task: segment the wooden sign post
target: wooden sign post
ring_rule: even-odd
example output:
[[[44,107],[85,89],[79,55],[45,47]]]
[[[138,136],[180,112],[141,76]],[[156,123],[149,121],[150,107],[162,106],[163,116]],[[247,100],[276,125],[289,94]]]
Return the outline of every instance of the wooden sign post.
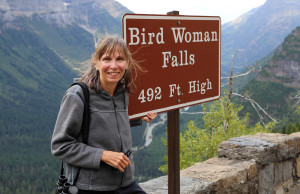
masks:
[[[167,115],[168,125],[167,123],[168,133],[168,193],[171,194],[180,194],[180,143],[179,136],[180,130],[179,115],[179,109],[175,109],[175,110],[168,111]],[[168,12],[167,15],[179,15],[179,11],[174,11],[172,12]]]

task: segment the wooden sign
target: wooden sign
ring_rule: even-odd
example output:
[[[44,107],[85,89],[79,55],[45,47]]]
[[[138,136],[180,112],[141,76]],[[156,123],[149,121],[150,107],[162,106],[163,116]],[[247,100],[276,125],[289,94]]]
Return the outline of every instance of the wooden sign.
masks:
[[[150,111],[159,113],[164,112],[218,99],[220,95],[221,45],[221,17],[187,16],[155,15],[125,14],[122,21],[123,27],[123,37],[132,53],[134,58],[147,72],[140,73],[136,81],[137,89],[134,95],[130,95],[129,111],[130,119],[141,117],[145,115]]]

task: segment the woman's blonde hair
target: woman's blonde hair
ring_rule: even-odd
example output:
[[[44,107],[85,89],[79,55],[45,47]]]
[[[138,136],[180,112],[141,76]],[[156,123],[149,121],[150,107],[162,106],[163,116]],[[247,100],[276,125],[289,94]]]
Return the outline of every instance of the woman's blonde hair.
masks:
[[[117,51],[124,56],[127,63],[127,68],[123,77],[120,82],[123,85],[125,85],[126,91],[130,94],[132,94],[136,88],[136,86],[134,83],[135,80],[139,71],[143,72],[144,71],[142,67],[138,65],[138,64],[132,57],[132,55],[123,39],[119,38],[115,36],[106,36],[102,38],[97,47],[90,60],[90,67],[88,71],[82,76],[81,81],[87,84],[88,88],[95,89],[97,93],[100,93],[103,89],[100,82],[100,75],[99,71],[95,68],[95,64],[101,59],[104,54],[110,56]]]

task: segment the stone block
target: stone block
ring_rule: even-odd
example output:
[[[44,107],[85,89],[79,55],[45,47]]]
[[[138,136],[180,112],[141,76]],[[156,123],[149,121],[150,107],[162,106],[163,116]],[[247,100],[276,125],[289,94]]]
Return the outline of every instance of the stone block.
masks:
[[[231,159],[242,160],[255,160],[257,163],[262,164],[267,164],[271,161],[276,161],[276,152],[277,144],[272,143],[267,141],[253,138],[249,138],[245,136],[246,137],[240,137],[232,138],[227,141],[222,142],[219,147],[218,152],[218,157],[223,157]]]
[[[167,176],[163,176],[158,178],[150,180],[144,183],[139,183],[140,186],[144,189],[146,193],[153,194],[167,194],[168,192],[168,178]]]
[[[187,177],[182,177],[181,175],[180,180],[180,193],[186,194],[195,193],[203,194],[210,193],[210,191],[212,187],[212,182],[210,182],[198,179],[195,179]],[[140,183],[139,185],[144,189],[146,193],[151,194],[168,194],[168,176],[163,176],[158,178],[147,181],[148,182]]]
[[[239,137],[232,138],[227,141],[222,142],[219,147],[218,154],[219,157],[224,157],[234,159],[243,160],[247,160],[254,159],[258,163],[264,165],[274,162],[278,162],[293,158],[300,153],[300,133],[288,135],[276,133],[258,133],[258,134]]]
[[[288,136],[293,137],[294,137],[296,141],[293,145],[295,150],[296,150],[297,153],[300,153],[300,132],[296,132],[298,133],[293,133]]]
[[[193,166],[181,171],[181,177],[186,177],[194,179],[198,179],[204,181],[212,183],[209,188],[217,193],[231,193],[229,194],[238,193],[249,193],[248,179],[249,177],[253,179],[256,177],[257,173],[256,163],[253,161],[243,161],[231,160],[224,158],[213,158],[203,163],[198,163]],[[195,189],[194,190],[200,193],[205,191],[204,190],[195,185]]]
[[[284,168],[283,173],[283,181],[286,181],[291,179],[293,175],[293,161],[287,161],[283,162],[283,170]]]
[[[299,179],[300,177],[300,157],[299,157],[297,158],[296,159],[296,168],[295,166],[296,170],[296,175]]]
[[[281,184],[283,180],[283,164],[281,161],[280,163],[276,163],[274,169],[275,167],[274,174],[274,186],[277,186]]]
[[[274,180],[274,171],[275,165],[273,164],[269,164],[260,170],[258,175],[259,183],[258,193],[261,194],[269,194],[273,193],[274,184],[273,186]]]
[[[181,187],[180,189],[180,193],[185,194],[197,193],[198,194],[210,194],[213,189],[213,183],[211,182],[206,181],[198,179],[193,179],[186,177],[181,177],[180,183]],[[189,181],[192,180],[194,181]]]
[[[283,161],[289,159],[295,158],[295,157],[299,152],[300,154],[300,133],[294,133],[289,135],[277,133],[258,133],[254,135],[244,136],[250,138],[255,138],[267,141],[278,145],[277,150],[277,161]]]
[[[294,158],[300,150],[300,137],[292,136],[284,136],[283,141],[278,143],[278,152],[277,150],[278,156],[278,161],[282,161]]]

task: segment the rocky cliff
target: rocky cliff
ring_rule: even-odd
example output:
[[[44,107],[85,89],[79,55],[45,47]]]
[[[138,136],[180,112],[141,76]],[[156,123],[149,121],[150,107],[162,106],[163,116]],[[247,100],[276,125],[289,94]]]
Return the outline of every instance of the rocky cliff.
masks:
[[[52,1],[44,0],[32,0],[25,3],[21,0],[0,0],[0,14],[2,21],[7,22],[7,25],[13,27],[14,24],[12,22],[16,17],[21,16],[25,16],[29,17],[36,15],[45,20],[49,23],[55,23],[61,26],[68,24],[76,24],[80,26],[86,30],[93,33],[100,32],[121,33],[121,18],[124,13],[131,13],[131,11],[126,8],[119,3],[113,0],[96,0],[98,1],[90,0],[50,0]]]
[[[271,81],[280,82],[289,87],[300,88],[300,26],[293,30],[290,35],[286,37],[283,43],[281,44],[265,67],[263,71],[259,74],[258,73],[257,79],[261,81]]]

